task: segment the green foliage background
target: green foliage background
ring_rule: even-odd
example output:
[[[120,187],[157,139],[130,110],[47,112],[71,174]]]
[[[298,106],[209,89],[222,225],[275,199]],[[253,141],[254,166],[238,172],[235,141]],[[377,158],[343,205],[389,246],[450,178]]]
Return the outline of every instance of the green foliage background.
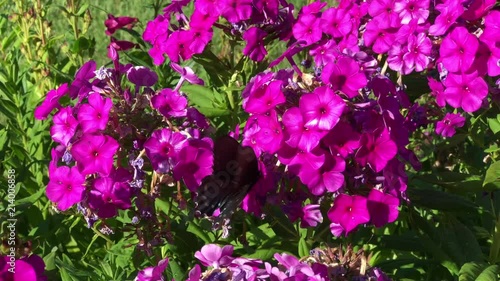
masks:
[[[1,185],[7,187],[7,169],[15,169],[17,185],[16,204],[17,231],[19,242],[32,241],[32,251],[45,259],[48,280],[133,280],[139,269],[156,264],[159,258],[168,256],[171,260],[168,270],[169,279],[184,280],[188,270],[194,263],[193,253],[207,243],[235,244],[237,254],[269,260],[275,252],[285,251],[304,257],[311,248],[327,243],[337,245],[351,243],[371,253],[370,264],[381,268],[397,280],[498,280],[500,257],[500,192],[500,157],[499,153],[500,111],[497,103],[492,102],[490,108],[468,119],[467,125],[452,138],[445,140],[422,131],[415,134],[412,147],[423,164],[423,169],[418,172],[408,169],[410,180],[408,191],[409,202],[403,206],[397,222],[381,229],[362,229],[348,238],[335,239],[329,232],[328,224],[324,223],[314,231],[302,229],[288,221],[278,210],[268,210],[272,215],[262,221],[252,217],[243,217],[238,220],[248,228],[247,245],[236,242],[236,236],[223,240],[204,222],[196,221],[187,213],[173,212],[171,202],[159,202],[157,208],[172,219],[173,243],[158,248],[151,257],[135,249],[137,239],[131,232],[123,231],[106,237],[95,229],[88,229],[84,220],[76,214],[57,214],[44,194],[47,181],[47,167],[52,143],[48,134],[49,122],[34,121],[33,110],[40,103],[46,92],[71,79],[81,64],[91,58],[101,65],[107,63],[106,48],[109,39],[105,36],[103,23],[108,13],[138,17],[140,21],[137,30],[143,30],[146,23],[162,10],[167,1],[80,1],[76,0],[42,1],[0,1],[0,131]],[[217,94],[223,89],[229,93],[236,90],[229,84],[238,68],[219,72],[220,86],[215,83],[207,88],[192,87],[183,90],[191,92],[191,103],[200,108],[211,108],[217,100],[225,98]],[[144,49],[131,52],[129,60],[146,64],[160,73],[160,83],[167,85],[173,82],[166,67],[154,67]],[[426,85],[425,77],[415,76],[405,81],[411,94],[413,89],[419,89],[413,97],[425,104],[426,96],[421,96],[421,85]],[[3,239],[6,234],[6,188],[0,189],[0,217]],[[208,77],[211,68],[217,61],[200,61],[200,75]],[[222,103],[226,108],[208,113],[217,119],[227,115],[228,104]],[[119,39],[137,39],[137,34],[118,31]],[[222,52],[225,46],[220,42],[214,42],[215,48]],[[117,221],[117,225],[129,219],[125,212]],[[273,52],[278,55],[282,49],[278,47]],[[257,72],[260,66],[254,66],[252,71]],[[236,225],[233,229],[241,229],[241,225]]]

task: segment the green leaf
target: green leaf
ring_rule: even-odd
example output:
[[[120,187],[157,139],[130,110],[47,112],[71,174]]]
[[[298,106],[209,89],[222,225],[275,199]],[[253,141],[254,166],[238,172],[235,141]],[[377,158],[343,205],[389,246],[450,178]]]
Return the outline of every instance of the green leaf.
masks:
[[[89,3],[83,3],[82,6],[81,6],[76,14],[76,16],[80,16],[84,14],[88,9],[89,7]]]
[[[485,179],[484,177],[483,187],[486,187],[492,189],[499,189],[500,187],[500,161],[499,161],[492,163],[486,172]]]
[[[461,196],[438,190],[429,188],[425,189],[418,189],[414,188],[412,189],[408,189],[409,198],[411,198],[411,202],[415,205],[437,210],[457,212],[466,212],[477,213],[478,209],[477,205]]]
[[[499,271],[499,265],[492,265],[488,266],[488,264],[475,262],[470,262],[463,265],[460,270],[459,275],[459,281],[491,281],[498,280],[497,275]]]
[[[309,256],[310,251],[311,247],[307,242],[304,237],[301,237],[298,244],[298,251],[299,257],[304,257]]]
[[[500,122],[498,118],[499,115],[498,114],[497,118],[487,118],[488,124],[491,130],[492,130],[494,134],[498,133],[500,130]]]

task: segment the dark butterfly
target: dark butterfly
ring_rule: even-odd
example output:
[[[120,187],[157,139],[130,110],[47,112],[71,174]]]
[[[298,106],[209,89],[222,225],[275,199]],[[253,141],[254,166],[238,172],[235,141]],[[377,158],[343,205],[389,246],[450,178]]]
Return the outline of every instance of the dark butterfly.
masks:
[[[219,216],[223,217],[231,215],[241,203],[243,199],[260,177],[257,158],[252,148],[241,146],[234,138],[227,136],[223,136],[216,140],[214,146],[214,159],[213,174],[204,178],[198,191],[195,200],[195,204],[198,214],[212,216],[217,209],[221,210]]]

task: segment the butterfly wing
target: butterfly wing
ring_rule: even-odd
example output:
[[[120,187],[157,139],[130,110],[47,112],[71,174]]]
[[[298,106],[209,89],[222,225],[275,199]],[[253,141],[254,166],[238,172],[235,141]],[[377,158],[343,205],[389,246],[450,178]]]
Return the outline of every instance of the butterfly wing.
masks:
[[[204,178],[196,196],[195,201],[196,207],[199,213],[211,216],[215,210],[219,209],[222,215],[227,215],[235,210],[242,201],[244,197],[259,178],[258,162],[253,150],[249,147],[243,147],[234,139],[228,136],[224,136],[216,140],[214,147],[214,170],[213,174]]]

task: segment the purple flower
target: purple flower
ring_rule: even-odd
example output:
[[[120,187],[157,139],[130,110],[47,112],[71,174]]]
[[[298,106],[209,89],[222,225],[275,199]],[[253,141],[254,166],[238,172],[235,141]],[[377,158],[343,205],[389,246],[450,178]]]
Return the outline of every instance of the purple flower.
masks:
[[[266,37],[267,33],[261,29],[257,27],[251,27],[250,29],[246,30],[244,34],[243,33],[243,38],[246,42],[246,46],[243,50],[243,54],[250,57],[253,60],[258,62],[263,60],[267,53],[267,51],[265,48],[263,39]]]
[[[265,113],[274,108],[278,105],[284,103],[286,99],[282,91],[282,81],[275,80],[269,83],[263,84],[258,87],[257,88],[258,84],[254,83],[251,89],[248,93],[248,97],[244,100],[243,105],[244,110],[250,113],[255,114],[261,114]]]
[[[201,277],[202,275],[200,266],[197,264],[189,271],[188,278],[186,281],[198,281],[202,280]]]
[[[206,26],[202,26],[194,25],[189,29],[187,33],[185,33],[185,36],[189,36],[191,39],[191,43],[189,44],[189,48],[193,53],[197,54],[201,54],[204,50],[205,48],[211,40],[213,36],[213,32],[211,28],[207,28]]]
[[[163,63],[165,59],[163,55],[164,53],[162,50],[163,46],[166,42],[170,33],[169,28],[169,18],[162,15],[158,15],[153,21],[148,22],[143,34],[143,39],[148,42],[152,44],[153,46],[148,52],[153,59],[154,65],[159,65]]]
[[[189,60],[194,53],[190,48],[192,37],[190,36],[188,31],[183,30],[179,30],[172,33],[168,38],[165,43],[161,45],[161,51],[167,54],[171,61],[178,63],[179,61],[179,57],[185,60]]]
[[[134,280],[135,281],[162,281],[166,280],[163,277],[163,273],[167,267],[169,262],[168,258],[166,258],[159,261],[157,266],[153,267],[148,267],[140,271],[139,272],[137,276]]]
[[[389,160],[395,157],[397,152],[397,147],[395,142],[391,140],[390,135],[387,129],[384,129],[381,133],[377,134],[371,133],[364,133],[361,137],[361,147],[357,152],[355,157],[357,162],[364,166],[364,165],[369,164],[372,169],[377,172],[382,171],[387,164]]]
[[[182,178],[184,182],[190,191],[195,191],[200,186],[202,179],[212,173],[213,156],[211,144],[211,140],[190,139],[187,143],[180,151],[178,155],[178,160],[173,170],[174,179],[179,180]]]
[[[310,14],[303,14],[299,16],[297,21],[293,26],[293,36],[299,41],[305,41],[307,45],[310,45],[317,42],[321,39],[322,35],[322,30],[320,25],[321,21],[316,15]]]
[[[334,203],[332,207],[328,212],[328,217],[333,223],[337,223],[341,225],[344,229],[346,235],[353,230],[359,225],[370,221],[370,215],[367,208],[367,198],[358,195],[350,196],[345,194],[341,194],[335,198]]]
[[[289,109],[283,114],[282,119],[283,124],[285,127],[288,134],[288,138],[285,142],[292,147],[297,147],[302,150],[309,152],[318,145],[320,140],[326,135],[326,131],[318,130],[314,128],[308,128],[305,126],[305,122],[299,108],[298,107],[294,107]]]
[[[478,19],[484,16],[490,9],[494,7],[497,1],[493,0],[471,0],[473,1],[472,2],[467,8],[462,15],[461,18],[471,21],[477,20]],[[471,1],[467,1],[466,3],[470,3]]]
[[[430,90],[431,88],[432,93],[436,98],[436,102],[438,106],[443,107],[447,104],[446,103],[444,92],[444,87],[442,83],[430,77],[428,77],[428,83]]]
[[[310,53],[310,54],[314,59],[315,64],[319,67],[335,61],[335,60],[339,54],[338,47],[336,47],[336,44],[334,40],[328,40],[327,42],[322,44],[318,44],[314,47],[311,48]]]
[[[187,99],[178,92],[168,88],[162,90],[156,95],[152,97],[151,102],[154,108],[158,110],[162,115],[168,118],[171,117],[181,117],[186,116]]]
[[[344,158],[345,158],[360,146],[360,139],[361,135],[352,128],[352,126],[347,123],[343,122],[339,122],[323,139],[324,144],[329,147],[330,151],[334,156],[338,154]]]
[[[213,244],[209,244],[203,246],[200,251],[198,251],[193,255],[205,266],[210,266],[216,269],[220,268],[222,266],[226,266],[230,264],[233,259],[232,255],[234,247],[231,245],[227,245],[221,248],[220,246]]]
[[[42,258],[33,254],[28,257],[23,257],[19,259],[12,257],[0,255],[0,280],[5,281],[23,281],[27,280],[32,281],[47,281],[47,277],[44,275],[45,265]],[[11,262],[15,265],[11,266]],[[13,270],[14,272],[10,271]]]
[[[224,17],[231,23],[235,23],[249,19],[250,19],[252,12],[252,0],[219,0],[218,3],[221,14]]]
[[[110,136],[99,134],[91,135],[93,134],[85,134],[71,147],[71,152],[74,158],[77,162],[78,167],[81,173],[85,175],[92,174],[97,172],[104,176],[109,175],[112,170],[114,160],[114,156],[119,147],[118,142]]]
[[[338,122],[345,107],[345,102],[328,87],[323,85],[322,87],[316,88],[313,93],[306,94],[301,97],[299,103],[299,107],[302,114],[304,116],[305,126],[309,128],[316,128],[320,130],[331,130]]]
[[[91,133],[95,132],[99,130],[104,130],[107,125],[109,117],[109,113],[113,105],[111,99],[102,97],[99,93],[94,93],[88,96],[88,104],[83,104],[78,111],[77,117],[80,124],[84,133]]]
[[[85,177],[78,171],[76,167],[69,167],[65,166],[57,167],[51,166],[49,169],[49,182],[46,189],[46,192],[48,199],[57,204],[57,208],[62,211],[69,209],[73,205],[80,202],[83,198],[83,194],[85,190]]]
[[[92,189],[90,192],[88,201],[90,206],[97,214],[101,218],[107,218],[116,217],[118,208],[119,209],[125,210],[131,207],[131,189],[126,179],[125,181],[116,176],[111,177],[103,177],[96,179],[93,183]]]
[[[320,205],[316,204],[311,204],[304,206],[302,209],[301,226],[302,228],[311,227],[315,227],[320,223],[322,223],[323,219],[320,208]]]
[[[203,85],[204,85],[204,81],[198,77],[190,67],[183,67],[174,62],[171,62],[171,68],[181,75],[181,78],[178,84],[182,84],[181,80],[182,81],[187,81],[192,84]]]
[[[82,97],[86,95],[92,90],[92,84],[88,81],[95,77],[96,64],[94,60],[90,60],[82,65],[80,69],[76,72],[75,77],[69,88],[69,94],[72,99],[74,99],[79,96]]]
[[[114,34],[118,29],[124,28],[131,29],[135,24],[138,20],[137,18],[129,17],[123,16],[125,17],[116,17],[111,14],[108,14],[108,18],[106,19],[104,23],[106,27],[106,32],[105,30],[106,35],[110,36]]]
[[[434,24],[429,27],[429,34],[435,36],[439,36],[445,34],[450,27],[455,24],[457,20],[464,11],[464,8],[461,0],[448,0],[441,4],[437,5],[435,9],[441,13],[435,18]]]
[[[366,30],[363,35],[364,42],[367,47],[372,46],[373,51],[378,54],[383,54],[389,51],[393,45],[395,41],[395,37],[397,28],[392,25],[390,21],[385,21],[378,16],[367,23]]]
[[[43,120],[46,119],[49,114],[56,108],[60,108],[59,99],[63,96],[68,93],[68,84],[64,83],[56,89],[50,90],[47,94],[44,101],[43,100],[42,104],[37,107],[34,112],[34,117],[39,120]]]
[[[242,144],[253,148],[256,155],[260,155],[263,152],[273,154],[281,147],[281,143],[283,138],[283,134],[280,121],[278,123],[278,117],[276,112],[273,110],[265,115],[255,115],[250,117],[244,130],[244,139]]]
[[[372,223],[377,227],[381,227],[388,223],[392,223],[397,219],[399,211],[398,210],[399,203],[399,199],[389,194],[385,194],[377,189],[372,189],[368,197],[367,205],[371,220]]]
[[[325,154],[323,150],[318,147],[308,152],[291,147],[286,144],[284,144],[278,152],[278,158],[283,164],[288,165],[290,172],[296,175],[299,175],[303,182],[308,182],[312,180],[311,178],[313,177],[312,172],[316,170],[320,169],[325,162]]]
[[[344,182],[344,177],[342,173],[345,169],[345,161],[341,157],[325,154],[325,160],[323,165],[320,169],[316,169],[312,168],[306,174],[300,173],[299,175],[303,183],[305,183],[310,191],[314,195],[319,196],[323,195],[325,191],[332,192],[336,192],[343,186]]]
[[[127,78],[130,82],[134,83],[137,86],[143,86],[150,87],[154,85],[155,85],[158,80],[158,76],[155,72],[148,68],[143,66],[134,66],[136,67],[131,67],[127,72]]]
[[[423,33],[419,33],[417,36],[411,35],[408,38],[408,42],[407,51],[402,57],[404,64],[402,71],[403,74],[409,74],[414,70],[418,72],[422,71],[426,68],[429,63],[432,49],[432,44],[429,38]]]
[[[444,98],[448,104],[455,108],[461,107],[464,111],[470,113],[478,110],[481,106],[483,99],[488,95],[488,87],[485,81],[477,75],[477,71],[469,74],[452,74],[450,73],[444,81],[444,85],[446,88],[444,92]]]
[[[451,72],[465,71],[471,67],[474,61],[475,55],[478,49],[479,45],[477,38],[468,32],[466,28],[462,27],[455,27],[453,31],[444,38],[440,46],[440,54],[444,67]]]
[[[321,76],[321,80],[326,84],[330,84],[332,89],[335,91],[338,90],[340,91],[350,98],[352,98],[358,95],[358,91],[362,88],[367,85],[367,80],[365,74],[360,71],[360,67],[358,63],[353,59],[348,57],[340,57],[336,63],[328,63],[322,71]]]
[[[401,0],[394,3],[394,12],[398,14],[401,20],[401,24],[407,24],[416,19],[418,24],[423,24],[427,19],[429,15],[429,0]]]
[[[50,132],[51,136],[54,141],[59,143],[67,147],[69,142],[74,135],[76,131],[78,125],[78,121],[74,118],[71,107],[66,107],[61,109],[54,115],[53,120],[54,125],[51,127]]]
[[[167,173],[171,170],[172,166],[176,161],[178,155],[186,139],[185,136],[178,132],[173,132],[166,128],[164,129],[154,131],[151,137],[144,143],[144,147],[147,155],[151,162],[154,170],[160,173]]]
[[[335,38],[343,37],[350,33],[352,29],[352,22],[350,14],[346,10],[342,9],[334,8],[329,8],[322,13],[321,20],[321,27],[324,33],[328,34]]]
[[[459,128],[464,126],[465,122],[465,118],[458,114],[451,113],[447,113],[445,117],[441,120],[436,123],[436,133],[441,135],[444,137],[451,137],[456,133],[455,128]]]
[[[368,7],[368,12],[370,16],[384,22],[394,22],[397,18],[398,20],[398,14],[395,13],[395,0],[372,0],[374,1],[370,1],[370,3]]]

